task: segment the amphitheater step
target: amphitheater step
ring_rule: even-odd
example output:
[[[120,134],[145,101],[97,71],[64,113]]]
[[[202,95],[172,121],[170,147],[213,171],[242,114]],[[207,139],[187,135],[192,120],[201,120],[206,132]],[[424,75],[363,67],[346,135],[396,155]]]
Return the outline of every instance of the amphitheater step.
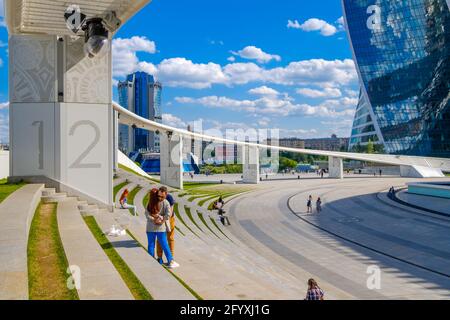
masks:
[[[118,253],[145,287],[150,293],[154,299],[161,300],[195,300],[192,294],[184,287],[167,271],[153,258],[130,236],[126,236],[116,237],[106,236]],[[118,224],[113,215],[97,214],[95,217],[99,225],[104,231]]]
[[[54,194],[47,196],[42,196],[42,198],[41,198],[44,203],[54,202],[58,202],[65,201],[67,198],[67,193],[54,193]]]
[[[44,188],[42,191],[42,196],[50,196],[55,194],[56,193],[56,189],[54,188]]]
[[[96,205],[86,205],[88,206],[83,206],[83,208],[81,209],[79,209],[82,216],[91,216],[95,214],[99,213],[99,207]],[[79,206],[76,207],[79,208]]]
[[[79,213],[76,199],[70,199],[59,204],[57,211],[59,232],[69,265],[78,267],[80,271],[80,287],[78,291],[80,299],[85,300],[99,299],[104,300],[132,300],[133,296],[115,268],[88,228],[86,224]]]

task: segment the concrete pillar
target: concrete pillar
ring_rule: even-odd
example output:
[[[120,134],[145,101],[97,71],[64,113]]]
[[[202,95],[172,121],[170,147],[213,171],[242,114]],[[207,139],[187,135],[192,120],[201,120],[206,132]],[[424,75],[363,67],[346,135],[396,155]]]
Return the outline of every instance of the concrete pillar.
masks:
[[[250,184],[258,184],[260,181],[259,155],[259,149],[256,147],[242,146],[242,153],[243,175],[243,182]]]
[[[343,163],[343,158],[329,157],[329,178],[342,179],[344,178]]]
[[[183,164],[182,160],[183,139],[178,135],[173,135],[162,132],[160,135],[160,171],[161,183],[168,186],[179,189],[183,189]]]
[[[118,170],[118,158],[119,138],[119,125],[118,112],[114,110],[113,113],[113,131],[114,129],[113,136],[113,164],[114,164],[113,168],[114,170]]]
[[[70,194],[81,196],[92,202],[112,207],[113,149],[113,121],[111,101],[112,97],[111,50],[104,57],[88,58],[84,52],[84,38],[75,40],[68,36],[59,38],[55,35],[12,35],[9,40],[9,64],[11,159],[11,175],[15,178],[22,178],[29,181],[44,182]]]

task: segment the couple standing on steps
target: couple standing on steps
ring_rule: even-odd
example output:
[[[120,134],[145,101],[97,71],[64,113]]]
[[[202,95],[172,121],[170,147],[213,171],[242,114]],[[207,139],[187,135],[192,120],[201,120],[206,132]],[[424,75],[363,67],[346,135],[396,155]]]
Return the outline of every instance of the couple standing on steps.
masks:
[[[163,261],[163,252],[167,259],[167,267],[172,268],[180,267],[173,259],[175,222],[173,207],[175,203],[173,197],[169,194],[166,187],[162,187],[158,189],[155,188],[150,191],[149,198],[149,202],[147,206],[145,214],[147,221],[148,252],[153,258],[155,255],[155,243],[157,239],[157,252],[158,260],[162,265]]]

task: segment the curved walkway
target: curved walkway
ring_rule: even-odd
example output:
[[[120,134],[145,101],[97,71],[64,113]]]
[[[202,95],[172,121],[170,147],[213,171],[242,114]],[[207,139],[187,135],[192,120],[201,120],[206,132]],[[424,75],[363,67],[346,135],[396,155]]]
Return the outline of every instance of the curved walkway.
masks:
[[[271,189],[250,193],[231,202],[232,232],[261,255],[272,258],[274,264],[298,276],[298,285],[304,288],[308,277],[317,278],[326,291],[328,298],[383,299],[387,298],[426,299],[450,298],[450,280],[448,266],[450,262],[450,219],[435,218],[415,212],[407,211],[380,200],[377,193],[392,186],[401,186],[409,180],[400,178],[380,179],[331,180],[309,180],[271,183],[266,185]],[[371,266],[377,266],[381,271],[381,290],[368,290],[367,283]],[[306,199],[311,194],[316,199],[319,195],[323,201],[323,211],[319,214],[306,214]]]

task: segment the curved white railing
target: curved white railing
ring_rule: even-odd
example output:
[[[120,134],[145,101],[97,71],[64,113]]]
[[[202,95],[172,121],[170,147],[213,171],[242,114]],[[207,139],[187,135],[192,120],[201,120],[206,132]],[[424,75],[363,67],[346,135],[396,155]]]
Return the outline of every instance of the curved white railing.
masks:
[[[186,138],[196,139],[213,142],[217,142],[234,145],[246,146],[281,151],[305,154],[316,156],[323,156],[371,162],[390,165],[420,166],[440,169],[444,171],[450,171],[450,159],[412,156],[376,154],[367,154],[316,150],[291,148],[278,146],[274,146],[228,139],[198,133],[172,127],[143,118],[126,109],[115,102],[112,103],[114,109],[119,115],[119,123],[130,125],[135,125],[136,127],[146,129],[151,131],[170,132]]]

